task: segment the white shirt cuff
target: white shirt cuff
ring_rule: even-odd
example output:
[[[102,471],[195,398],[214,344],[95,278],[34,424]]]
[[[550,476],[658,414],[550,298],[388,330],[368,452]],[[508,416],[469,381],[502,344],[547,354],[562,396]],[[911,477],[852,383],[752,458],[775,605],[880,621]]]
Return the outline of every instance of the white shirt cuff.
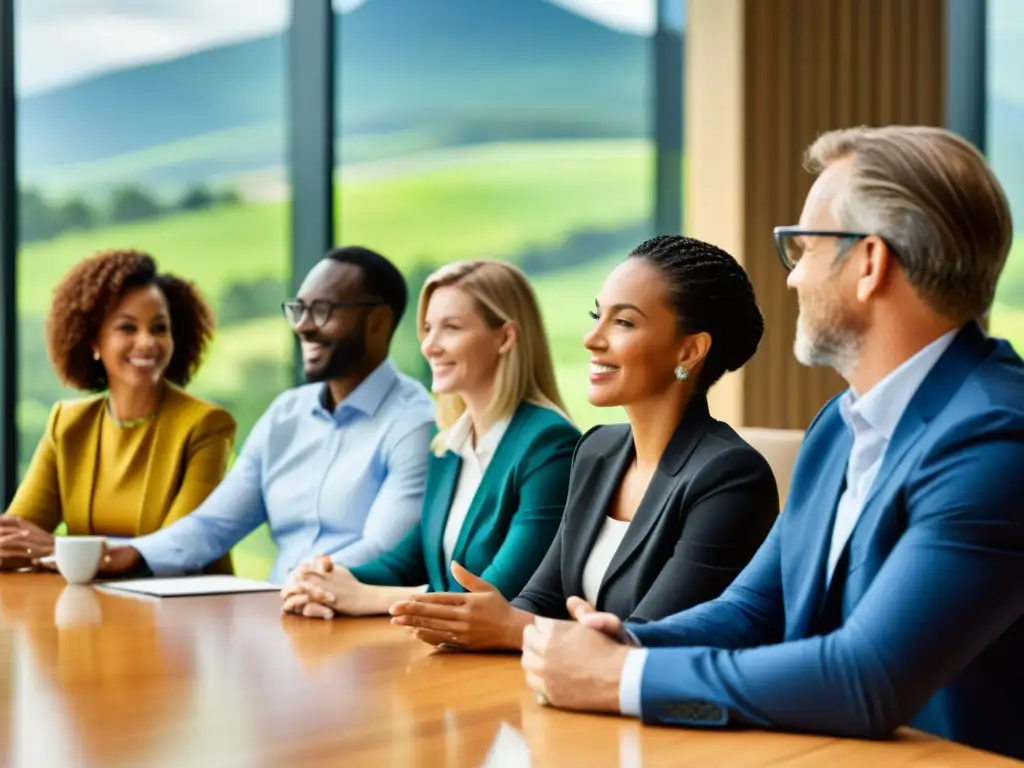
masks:
[[[640,718],[641,710],[641,692],[643,673],[647,657],[648,650],[643,648],[632,648],[627,653],[620,680],[619,689],[619,706],[621,714]]]

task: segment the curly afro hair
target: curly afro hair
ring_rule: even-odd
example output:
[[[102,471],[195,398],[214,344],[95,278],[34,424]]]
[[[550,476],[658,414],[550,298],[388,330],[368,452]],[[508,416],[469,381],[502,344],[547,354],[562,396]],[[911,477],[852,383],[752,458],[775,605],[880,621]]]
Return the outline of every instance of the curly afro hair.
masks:
[[[732,256],[714,245],[690,237],[662,235],[651,238],[635,248],[629,257],[644,259],[660,270],[669,289],[670,301],[676,313],[681,331],[689,333],[703,331],[712,337],[711,349],[704,363],[698,384],[699,390],[706,391],[728,371],[734,371],[743,366],[756,352],[764,331],[764,320],[748,275]]]
[[[110,250],[101,252],[78,263],[66,274],[55,289],[46,326],[47,353],[59,377],[66,385],[89,392],[100,392],[107,388],[107,377],[102,362],[93,359],[92,346],[106,317],[131,289],[153,285],[160,289],[168,304],[174,351],[164,375],[166,380],[185,387],[197,370],[215,327],[214,313],[193,284],[170,274],[159,274],[154,259],[146,253],[134,250]]]

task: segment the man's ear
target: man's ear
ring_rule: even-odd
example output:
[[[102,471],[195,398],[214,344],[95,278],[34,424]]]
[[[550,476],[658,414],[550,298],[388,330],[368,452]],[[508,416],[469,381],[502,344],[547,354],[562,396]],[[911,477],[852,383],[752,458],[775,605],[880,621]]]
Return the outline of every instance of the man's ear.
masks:
[[[891,271],[896,265],[894,256],[886,242],[878,237],[872,236],[865,239],[863,251],[858,261],[857,286],[856,294],[858,301],[864,302],[876,295],[883,289],[888,279]]]
[[[386,339],[390,338],[392,330],[394,326],[394,314],[391,308],[385,305],[381,305],[373,308],[369,314],[367,322],[367,329],[372,337],[381,337]]]

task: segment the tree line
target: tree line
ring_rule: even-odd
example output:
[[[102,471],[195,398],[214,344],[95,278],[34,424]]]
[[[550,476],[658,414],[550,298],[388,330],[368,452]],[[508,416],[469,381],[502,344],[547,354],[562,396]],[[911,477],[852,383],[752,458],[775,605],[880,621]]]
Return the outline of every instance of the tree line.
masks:
[[[153,219],[175,212],[203,210],[217,205],[231,205],[240,202],[239,194],[233,189],[216,189],[200,184],[190,186],[175,198],[167,201],[139,184],[125,184],[114,189],[102,204],[92,201],[83,195],[75,194],[59,199],[49,197],[37,188],[27,187],[19,190],[19,237],[22,242],[32,242],[50,239],[66,232],[91,229],[112,224],[127,223]]]

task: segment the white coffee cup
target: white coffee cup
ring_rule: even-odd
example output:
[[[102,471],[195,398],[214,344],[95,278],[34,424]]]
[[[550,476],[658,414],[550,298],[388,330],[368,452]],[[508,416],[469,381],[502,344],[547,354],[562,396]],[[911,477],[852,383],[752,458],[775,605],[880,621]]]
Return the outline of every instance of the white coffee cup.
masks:
[[[55,540],[55,560],[58,570],[68,583],[75,584],[89,583],[97,574],[105,549],[106,537],[98,536],[57,536]]]

